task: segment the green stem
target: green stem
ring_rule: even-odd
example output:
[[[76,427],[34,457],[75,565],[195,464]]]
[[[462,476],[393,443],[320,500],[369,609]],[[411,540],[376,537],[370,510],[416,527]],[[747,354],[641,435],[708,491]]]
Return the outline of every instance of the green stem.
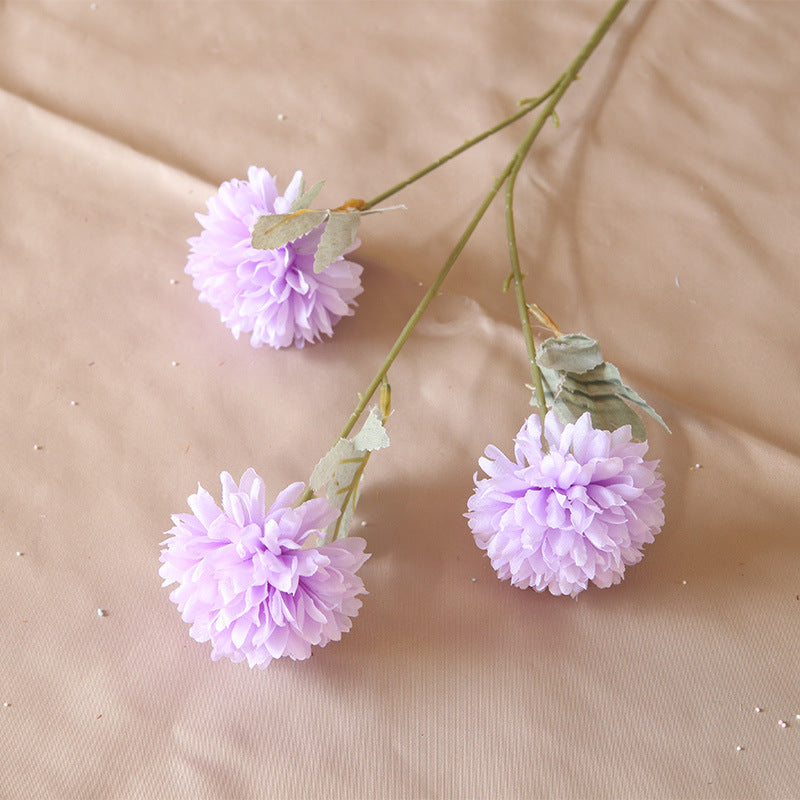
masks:
[[[344,511],[347,505],[352,503],[354,512],[355,512],[358,489],[359,485],[371,453],[371,451],[366,451],[360,460],[361,462],[357,469],[352,482],[345,492],[345,498],[342,504],[342,513],[336,521],[330,539],[334,541],[340,538],[345,538],[341,534],[342,528],[341,528],[344,517]],[[323,543],[328,544],[327,537]]]
[[[514,164],[514,159],[512,159],[495,182],[461,236],[434,280],[403,328],[378,371],[364,392],[360,396],[359,402],[347,421],[337,440],[345,438],[349,435],[377,389],[383,383],[392,364],[426,310],[439,291],[450,270],[470,238],[487,209],[507,178]],[[313,496],[313,490],[309,486],[296,503],[301,504]]]
[[[535,389],[538,410],[542,423],[542,449],[547,452],[547,444],[544,431],[544,422],[547,409],[541,373],[536,360],[536,353],[525,294],[516,241],[513,208],[515,183],[522,165],[533,143],[549,118],[554,117],[556,106],[569,87],[577,78],[581,69],[597,47],[629,0],[617,0],[606,14],[590,39],[584,46],[562,76],[559,84],[516,152],[506,187],[505,215],[507,239],[514,283],[517,305],[529,360],[529,365]]]
[[[617,0],[604,17],[598,27],[553,88],[543,96],[547,103],[511,160],[496,180],[437,275],[390,350],[386,359],[365,391],[342,431],[339,438],[347,438],[416,325],[437,293],[455,262],[494,198],[508,177],[513,176],[514,180],[535,139],[569,87],[578,77],[579,72],[629,0]],[[368,206],[387,198],[390,193],[385,193],[369,203]],[[411,179],[397,186],[409,185]],[[462,152],[466,145],[459,149],[453,153]],[[521,279],[516,284],[521,290]],[[513,182],[511,198],[513,202]],[[507,120],[502,125],[511,123]],[[436,167],[430,166],[428,171]],[[391,193],[400,189],[392,189]]]
[[[507,207],[513,206],[513,187],[516,176],[536,137],[571,84],[577,77],[580,70],[629,0],[617,0],[605,16],[592,36],[565,72],[546,94],[534,101],[535,105],[523,110],[468,142],[391,189],[367,203],[365,208],[371,207],[428,173],[446,161],[505,126],[515,121],[546,100],[546,105],[510,161],[496,180],[423,297],[400,333],[374,378],[360,397],[359,402],[338,437],[345,438],[349,435],[377,389],[385,379],[390,367],[428,307],[439,291],[444,281],[491,203],[507,179],[512,178],[510,191],[506,193]],[[515,279],[518,301],[522,300],[526,319],[527,315],[517,254]],[[510,241],[514,241],[513,252],[516,253],[512,215],[510,226]],[[302,502],[314,495],[309,487],[298,502]],[[533,349],[532,363],[538,372]],[[533,345],[531,335],[529,348]],[[526,333],[526,343],[530,340]]]
[[[363,206],[362,211],[372,208],[441,166],[453,158],[489,137],[512,124],[528,114],[547,100],[558,88],[564,77],[563,74],[541,97],[526,99],[520,102],[524,107],[519,111],[478,135],[466,141],[461,145],[387,190],[369,201]]]
[[[484,214],[506,180],[514,164],[514,159],[512,159],[495,182],[461,236],[434,280],[405,325],[375,376],[362,395],[360,401],[351,415],[341,433],[339,438],[346,438],[353,428],[377,389],[387,374],[391,365],[430,304],[435,297],[453,265],[462,251]]]
[[[542,424],[542,433],[541,437],[543,451],[547,452],[548,448],[544,432],[544,423],[547,410],[541,372],[536,361],[536,350],[523,286],[523,282],[516,239],[513,209],[513,196],[516,177],[519,170],[519,166],[524,155],[518,151],[515,160],[514,165],[506,185],[505,215],[507,240],[515,289],[516,300],[528,356],[529,364],[532,380],[536,395],[537,408]]]

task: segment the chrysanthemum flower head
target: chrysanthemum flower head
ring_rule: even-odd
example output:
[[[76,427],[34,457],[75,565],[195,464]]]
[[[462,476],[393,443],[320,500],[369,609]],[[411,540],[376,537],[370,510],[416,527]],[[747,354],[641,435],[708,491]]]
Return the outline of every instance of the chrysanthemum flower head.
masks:
[[[263,215],[287,213],[300,192],[303,174],[298,170],[282,196],[278,194],[275,180],[266,169],[250,166],[247,180],[235,179],[225,182],[207,203],[208,213],[195,215],[204,228],[200,236],[189,238],[190,252],[185,270],[191,276],[201,299],[219,311],[222,321],[238,340],[240,333],[250,333],[250,343],[255,347],[267,344],[275,348],[303,345],[332,335],[334,326],[343,316],[352,315],[356,297],[362,292],[360,266],[340,257],[319,273],[313,273],[314,255],[325,225],[319,226],[301,238],[275,250],[254,249],[251,245],[252,232],[258,218]]]
[[[165,586],[179,584],[169,595],[185,621],[192,624],[190,635],[199,642],[211,641],[213,661],[226,657],[237,663],[246,659],[251,667],[265,668],[272,659],[285,656],[301,661],[311,656],[311,646],[339,640],[362,605],[357,595],[365,593],[363,582],[355,573],[370,556],[364,553],[365,540],[351,536],[323,546],[314,546],[322,530],[340,514],[325,498],[310,499],[295,507],[305,487],[302,483],[292,484],[279,494],[269,510],[265,510],[265,484],[253,469],[248,469],[238,485],[228,473],[222,473],[222,510],[202,487],[187,500],[192,513],[172,516],[174,526],[163,544],[159,573]]]
[[[545,436],[550,452],[542,453],[540,419],[536,413],[528,418],[515,439],[514,461],[490,445],[478,463],[488,477],[475,480],[476,488],[469,499],[466,517],[478,547],[485,550],[500,579],[510,579],[514,586],[574,596],[585,589],[590,581],[602,588],[621,582],[626,567],[641,560],[643,544],[651,543],[664,523],[663,500],[664,483],[657,470],[658,462],[643,460],[649,445],[632,441],[630,425],[611,432],[594,429],[588,412],[573,423],[563,425],[552,409],[545,418]]]

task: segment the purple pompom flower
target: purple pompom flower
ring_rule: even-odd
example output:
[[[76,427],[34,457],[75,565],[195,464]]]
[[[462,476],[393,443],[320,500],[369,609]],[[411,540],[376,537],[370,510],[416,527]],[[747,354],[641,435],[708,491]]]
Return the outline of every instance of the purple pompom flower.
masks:
[[[594,429],[588,411],[574,423],[563,425],[553,410],[546,414],[545,433],[550,453],[542,454],[540,418],[535,413],[528,418],[515,439],[514,461],[490,445],[478,463],[488,478],[475,480],[476,488],[469,500],[466,516],[478,547],[486,551],[500,579],[510,579],[513,586],[575,596],[591,582],[602,588],[621,582],[626,567],[641,560],[643,544],[652,542],[664,523],[663,500],[664,483],[657,470],[658,461],[643,461],[649,445],[632,441],[630,425],[612,432]]]
[[[185,271],[192,276],[201,301],[207,302],[220,312],[221,319],[237,339],[242,332],[251,333],[250,342],[255,347],[267,344],[275,348],[303,345],[332,335],[334,325],[344,316],[353,314],[354,298],[361,293],[361,266],[340,257],[318,274],[313,273],[314,255],[325,225],[319,226],[301,238],[275,250],[254,249],[251,245],[252,232],[259,215],[287,213],[300,192],[302,172],[296,172],[284,195],[279,197],[274,179],[266,169],[250,166],[247,181],[235,179],[225,182],[207,203],[208,213],[195,215],[204,228],[200,236],[189,238],[190,252]]]
[[[185,621],[192,624],[190,635],[199,642],[212,641],[212,660],[228,657],[235,663],[246,659],[251,667],[265,668],[271,660],[286,655],[298,661],[310,657],[312,645],[324,646],[330,641],[339,641],[362,605],[357,595],[365,593],[363,582],[355,573],[370,556],[364,553],[365,541],[360,538],[345,538],[323,546],[314,546],[322,530],[340,514],[325,498],[312,499],[293,507],[304,491],[303,483],[294,483],[280,493],[270,509],[265,512],[265,483],[252,469],[246,470],[238,486],[229,473],[222,472],[222,510],[202,487],[187,499],[192,514],[176,514],[162,553],[159,572],[165,586],[179,584],[169,595]]]

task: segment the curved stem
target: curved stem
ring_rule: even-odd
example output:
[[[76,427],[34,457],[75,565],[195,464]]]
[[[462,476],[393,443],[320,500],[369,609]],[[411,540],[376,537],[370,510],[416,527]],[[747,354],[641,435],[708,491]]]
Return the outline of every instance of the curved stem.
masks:
[[[629,0],[617,0],[604,17],[592,36],[584,46],[562,76],[559,84],[516,152],[506,187],[505,213],[507,238],[518,310],[536,396],[538,412],[542,422],[542,445],[544,452],[548,450],[544,429],[544,422],[547,409],[541,373],[536,360],[535,344],[533,338],[517,248],[513,210],[514,192],[516,180],[521,167],[534,141],[550,117],[556,118],[555,113],[556,106],[569,87],[577,78],[580,71]]]
[[[394,187],[365,204],[365,209],[375,205],[483,139],[520,118],[546,100],[546,105],[507,165],[495,181],[430,286],[402,330],[375,376],[364,392],[341,432],[338,438],[347,438],[374,394],[385,379],[390,367],[432,301],[491,203],[505,182],[510,180],[506,194],[509,246],[516,260],[515,280],[518,302],[522,302],[528,330],[530,329],[520,271],[513,224],[513,189],[517,174],[534,141],[548,119],[552,116],[556,106],[629,0],[617,0],[596,29],[592,36],[553,87],[533,104],[486,131]],[[314,494],[309,487],[299,502],[303,502]],[[533,335],[525,334],[530,355]],[[534,347],[531,363],[537,370]]]
[[[472,218],[445,262],[392,346],[382,365],[364,392],[360,395],[360,399],[354,410],[348,419],[337,440],[345,438],[349,435],[377,389],[384,383],[389,369],[415,327],[438,292],[449,272],[494,198],[506,180],[512,169],[516,159],[515,155],[495,181],[491,189]],[[304,493],[296,503],[300,504],[311,498],[315,492],[308,486]]]
[[[562,75],[541,97],[528,99],[521,101],[522,109],[509,117],[478,135],[466,141],[461,145],[399,183],[365,203],[361,210],[368,210],[433,171],[461,153],[522,118],[546,101],[558,88],[564,76]]]
[[[520,267],[519,255],[516,240],[513,207],[513,199],[515,183],[521,161],[525,155],[518,152],[510,175],[506,185],[505,216],[506,222],[506,231],[517,305],[522,329],[527,351],[532,381],[536,396],[537,408],[542,424],[542,443],[543,451],[547,452],[547,446],[544,434],[544,425],[547,409],[541,373],[536,360],[536,350],[523,285],[523,278]]]
[[[434,280],[407,322],[372,381],[361,396],[360,400],[340,434],[340,438],[347,438],[375,392],[385,378],[391,365],[430,304],[438,293],[441,286],[458,257],[494,198],[506,180],[514,164],[514,159],[512,159],[495,182],[461,236]]]
[[[347,438],[414,328],[439,290],[450,270],[494,198],[507,179],[511,177],[511,193],[510,198],[513,204],[513,182],[534,141],[546,122],[552,115],[559,101],[578,76],[579,72],[601,41],[629,0],[616,0],[593,34],[556,83],[543,97],[547,102],[534,124],[478,209],[426,293],[404,327],[379,370],[365,391],[342,431],[339,438]],[[369,203],[371,205],[386,198],[390,195],[386,193]],[[397,185],[401,188],[417,178],[413,176],[407,181]],[[452,153],[462,152],[469,142]],[[515,283],[521,289],[521,280]],[[507,119],[501,126],[511,123]],[[431,171],[438,162],[426,170]],[[480,136],[470,142],[479,141]],[[522,111],[515,118],[523,116]],[[488,133],[480,135],[485,139]]]

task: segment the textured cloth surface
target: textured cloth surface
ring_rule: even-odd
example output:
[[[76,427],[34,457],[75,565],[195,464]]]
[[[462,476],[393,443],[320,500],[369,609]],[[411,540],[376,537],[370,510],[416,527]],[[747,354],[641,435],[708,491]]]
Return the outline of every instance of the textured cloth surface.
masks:
[[[560,127],[546,126],[517,182],[518,234],[529,295],[564,328],[599,339],[604,355],[667,420],[672,436],[649,423],[650,457],[662,459],[666,526],[620,585],[571,598],[520,590],[498,580],[463,518],[478,459],[489,442],[507,452],[529,410],[525,351],[512,295],[501,292],[509,268],[501,202],[495,203],[389,375],[393,388],[392,447],[372,456],[356,521],[372,556],[359,572],[369,592],[350,632],[303,662],[276,661],[263,671],[210,658],[210,645],[195,643],[159,583],[159,542],[192,491],[254,466],[271,497],[308,474],[333,441],[415,304],[526,129],[519,122],[392,199],[408,210],[365,218],[359,233],[364,292],[329,342],[279,352],[235,340],[182,273],[199,213],[222,182],[263,165],[284,187],[299,168],[309,184],[326,179],[319,203],[334,207],[353,197],[370,198],[514,111],[518,100],[544,91],[578,51],[607,9],[604,2],[318,2],[6,0],[0,4],[0,436],[3,476],[0,495],[0,798],[797,798],[800,755],[800,415],[796,414],[800,356],[800,205],[799,4],[792,2],[657,2],[630,4],[559,107]]]

